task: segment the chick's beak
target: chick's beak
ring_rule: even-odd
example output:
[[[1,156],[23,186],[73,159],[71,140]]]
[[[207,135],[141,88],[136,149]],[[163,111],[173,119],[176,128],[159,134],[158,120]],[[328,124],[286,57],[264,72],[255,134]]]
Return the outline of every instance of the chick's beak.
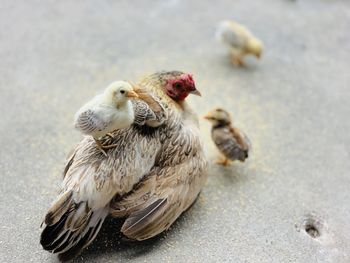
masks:
[[[138,98],[139,97],[137,93],[134,91],[128,91],[126,95],[126,97],[134,98]]]
[[[190,94],[196,95],[201,97],[201,93],[196,89],[192,91],[191,90]]]
[[[203,118],[208,120],[212,120],[214,118],[209,114],[207,114],[203,116]]]

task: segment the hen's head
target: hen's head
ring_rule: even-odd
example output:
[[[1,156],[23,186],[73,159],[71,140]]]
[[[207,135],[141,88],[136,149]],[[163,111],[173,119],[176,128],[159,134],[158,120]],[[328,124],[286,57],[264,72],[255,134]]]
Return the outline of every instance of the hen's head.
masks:
[[[191,74],[181,72],[177,71],[173,71],[169,72],[164,72],[160,73],[160,75],[162,82],[162,86],[165,91],[166,95],[167,95],[171,98],[176,101],[182,101],[190,94],[201,96],[200,92],[196,89],[195,83]]]

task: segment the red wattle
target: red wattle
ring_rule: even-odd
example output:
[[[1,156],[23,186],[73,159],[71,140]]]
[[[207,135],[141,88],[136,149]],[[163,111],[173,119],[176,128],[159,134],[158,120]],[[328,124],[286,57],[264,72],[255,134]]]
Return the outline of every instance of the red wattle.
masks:
[[[178,93],[171,90],[167,90],[166,92],[169,97],[176,101],[180,101],[185,99],[189,94],[188,92],[184,92]]]

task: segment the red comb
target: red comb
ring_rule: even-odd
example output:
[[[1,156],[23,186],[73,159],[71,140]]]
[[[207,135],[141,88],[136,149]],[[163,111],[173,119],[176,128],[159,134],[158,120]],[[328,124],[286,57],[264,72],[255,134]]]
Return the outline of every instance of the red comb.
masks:
[[[193,79],[193,75],[191,74],[185,73],[181,75],[180,78],[181,79],[185,81],[190,84],[194,85],[195,84]]]

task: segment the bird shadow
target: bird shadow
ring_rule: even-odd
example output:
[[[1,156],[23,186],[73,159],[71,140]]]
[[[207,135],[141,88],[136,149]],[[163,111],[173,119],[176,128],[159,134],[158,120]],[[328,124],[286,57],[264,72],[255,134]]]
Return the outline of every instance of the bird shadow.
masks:
[[[98,259],[107,255],[112,255],[120,254],[120,257],[123,258],[123,254],[127,253],[128,259],[132,258],[136,258],[148,253],[160,242],[162,237],[164,233],[150,239],[140,242],[127,239],[120,231],[125,219],[121,219],[117,218],[107,217],[99,233],[93,243],[89,246],[75,259],[71,262],[85,262],[86,258],[90,259]]]
[[[219,184],[224,186],[231,187],[234,185],[238,185],[243,184],[247,181],[248,181],[247,174],[249,174],[249,168],[246,166],[236,162],[235,162],[227,166],[224,166],[213,163],[209,166],[209,178],[210,182],[214,180],[215,180],[216,184]]]
[[[250,73],[255,71],[258,70],[258,61],[251,56],[246,56],[244,59],[244,64],[241,66],[234,65],[230,60],[230,57],[227,55],[222,55],[219,59],[220,64],[226,68],[227,69],[233,70],[240,74]]]
[[[120,231],[125,219],[107,217],[98,235],[91,245],[90,245],[76,258],[71,262],[85,262],[86,259],[93,260],[99,260],[106,257],[108,255],[118,256],[122,259],[127,256],[128,259],[139,258],[151,252],[164,240],[164,237],[172,232],[174,228],[184,228],[186,224],[184,224],[184,218],[188,216],[191,217],[191,210],[201,209],[199,202],[194,202],[192,206],[186,211],[176,220],[175,224],[166,231],[150,239],[140,242],[127,239]],[[231,189],[233,185],[239,185],[243,183],[247,180],[245,175],[247,172],[245,166],[234,163],[229,166],[222,166],[214,164],[209,165],[209,180],[215,180],[216,184],[220,184]]]
[[[120,231],[125,219],[107,217],[98,235],[91,245],[89,246],[76,258],[71,262],[77,263],[86,261],[86,259],[93,260],[98,260],[105,257],[108,255],[118,255],[119,258],[126,260],[126,255],[128,260],[135,258],[141,257],[151,252],[152,250],[157,248],[160,243],[164,240],[164,237],[171,233],[175,228],[179,228],[183,229],[185,227],[184,218],[194,209],[193,206],[198,202],[194,202],[174,223],[168,230],[152,238],[142,241],[143,242],[131,240],[124,236]]]

